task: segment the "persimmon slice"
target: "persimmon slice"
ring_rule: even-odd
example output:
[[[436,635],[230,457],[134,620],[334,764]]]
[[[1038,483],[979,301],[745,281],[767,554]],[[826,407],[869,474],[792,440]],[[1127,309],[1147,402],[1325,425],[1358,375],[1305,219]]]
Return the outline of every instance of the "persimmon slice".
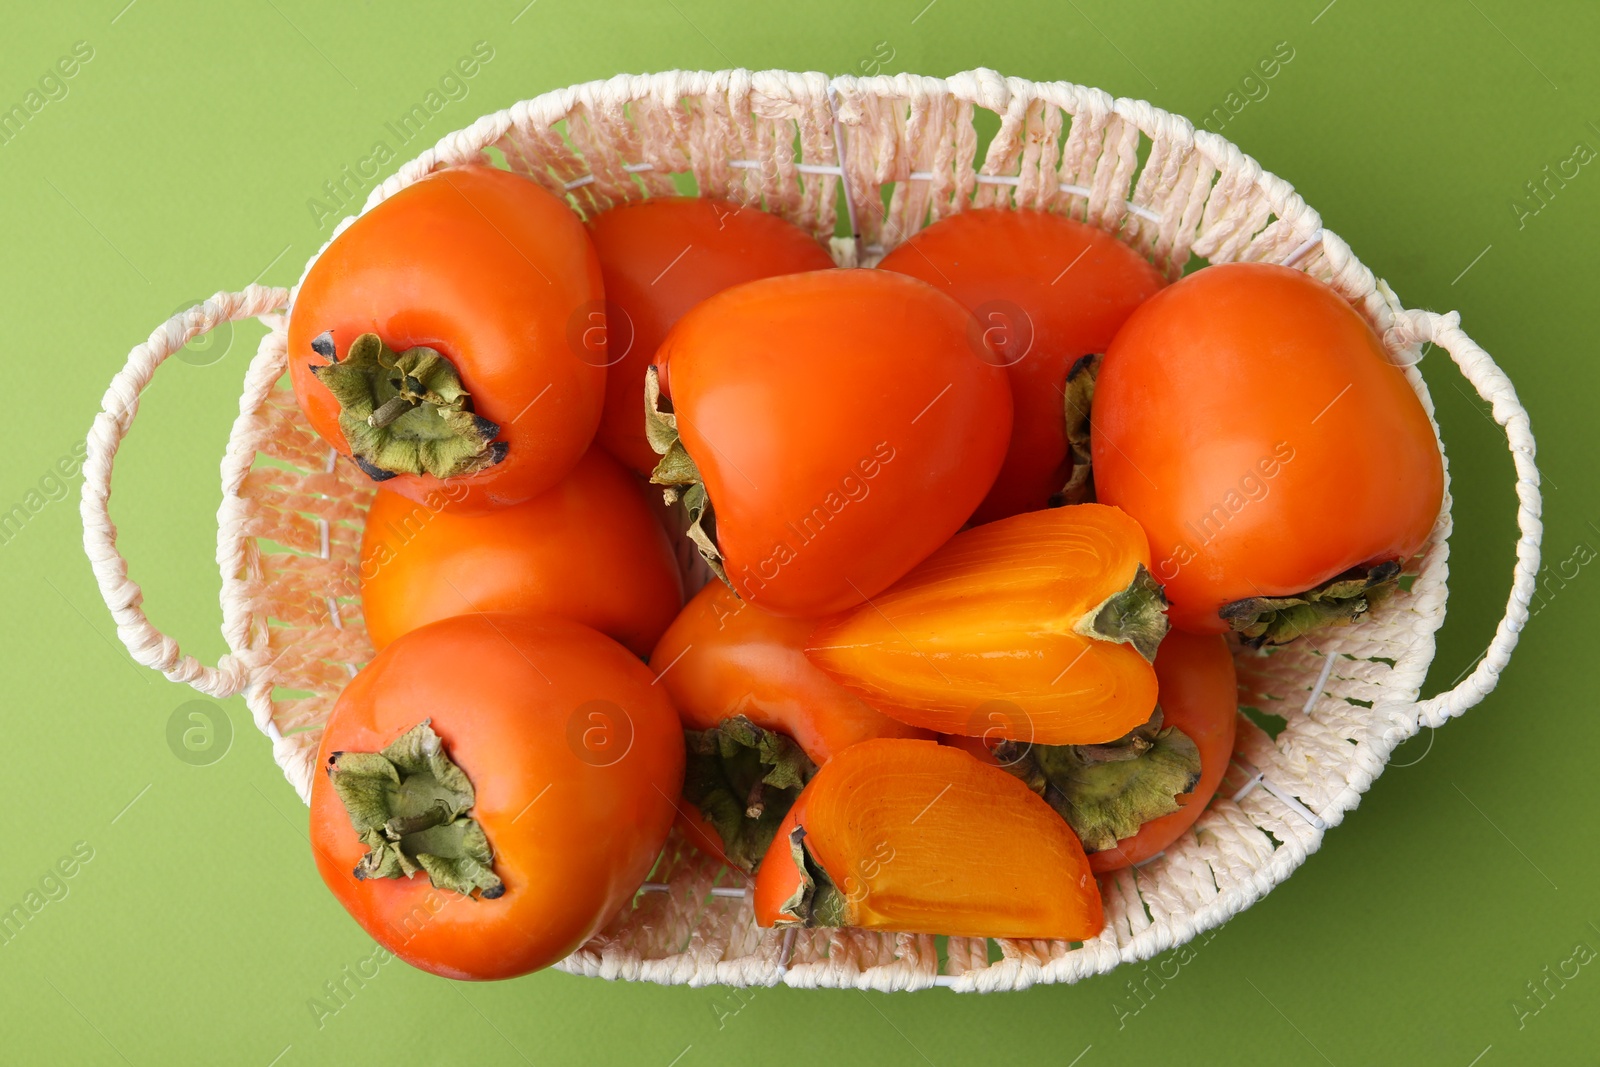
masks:
[[[1166,630],[1165,597],[1149,572],[1149,544],[1141,527],[1117,507],[1083,504],[1014,516],[962,532],[890,588],[861,607],[820,624],[808,642],[807,655],[835,679],[874,706],[910,724],[947,734],[994,736],[998,720],[1005,738],[1053,746],[1112,742],[1149,719],[1157,700],[1157,682],[1152,660]]]
[[[1102,901],[1083,849],[1068,825],[1020,780],[958,749],[916,739],[875,739],[850,747],[820,768],[788,815],[757,873],[754,896],[757,921],[764,926],[847,926],[877,930],[973,936],[1084,940],[1096,936],[1104,926]]]

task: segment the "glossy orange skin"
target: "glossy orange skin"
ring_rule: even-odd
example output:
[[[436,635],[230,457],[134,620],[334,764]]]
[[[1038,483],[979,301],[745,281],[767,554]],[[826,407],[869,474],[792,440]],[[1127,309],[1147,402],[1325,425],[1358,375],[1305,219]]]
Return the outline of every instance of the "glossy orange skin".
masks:
[[[932,737],[930,733],[889,717],[835,682],[807,659],[803,649],[815,622],[772,615],[741,600],[721,581],[712,581],[690,600],[662,637],[649,661],[671,698],[686,729],[707,730],[734,716],[744,716],[760,727],[780,732],[793,739],[818,766],[849,746],[874,737]]]
[[[803,816],[807,795],[803,790],[780,825],[771,844],[758,867],[751,887],[753,911],[758,924],[766,929],[781,924],[791,924],[803,921],[803,917],[783,905],[794,897],[795,889],[802,885],[805,875],[795,860],[791,845],[791,836]]]
[[[853,606],[887,587],[957,531],[988,490],[1003,459],[1011,425],[1011,395],[1003,370],[982,360],[969,340],[969,315],[955,301],[919,280],[887,271],[855,269],[820,271],[762,280],[725,290],[694,308],[674,327],[657,355],[685,447],[698,465],[716,515],[717,538],[730,580],[740,596],[777,615],[816,617]]]
[[[1237,685],[1232,657],[1225,639],[1218,635],[1197,635],[1174,630],[1162,641],[1155,662],[1164,725],[1178,728],[1195,742],[1200,754],[1201,776],[1194,789],[1178,798],[1181,810],[1147,821],[1134,836],[1123,840],[1116,848],[1087,854],[1096,875],[1147,861],[1167,848],[1200,817],[1217,790],[1231,758],[1237,723]],[[941,743],[967,751],[984,763],[999,766],[991,748],[1003,738],[997,735],[984,736],[942,735]]]
[[[650,446],[644,432],[644,375],[667,332],[693,305],[726,288],[765,277],[832,268],[835,263],[813,237],[778,216],[715,198],[655,197],[611,208],[588,223],[602,268],[606,301],[624,314],[625,322],[605,322],[610,346],[605,405],[596,441],[639,473],[650,474],[660,458]]]
[[[485,830],[505,892],[498,899],[473,899],[432,887],[427,875],[359,882],[350,874],[365,850],[327,776],[318,769],[312,784],[310,827],[316,863],[325,883],[356,921],[385,948],[414,966],[451,979],[504,979],[545,967],[577,949],[632,897],[655,861],[671,824],[685,764],[682,737],[675,713],[643,665],[623,647],[582,625],[547,617],[500,614],[457,616],[407,634],[383,651],[347,685],[329,720],[317,754],[321,769],[335,751],[379,751],[412,726],[429,718],[450,757],[470,778],[476,794],[470,814]],[[583,706],[595,700],[610,701],[609,723],[589,718]],[[621,755],[606,748],[630,742]]]
[[[1125,513],[1101,504],[1085,504],[1022,514],[963,531],[871,603],[819,623],[806,645],[807,656],[838,682],[892,716],[939,733],[1002,736],[1047,745],[1100,743],[1113,740],[1146,721],[1157,702],[1156,671],[1133,646],[1079,634],[1073,630],[1078,621],[1132,582],[1140,565],[1149,566],[1149,550],[1142,531]]]
[[[1249,596],[1292,596],[1360,564],[1411,558],[1423,545],[1441,509],[1443,465],[1429,416],[1401,370],[1387,361],[1381,341],[1358,313],[1329,287],[1295,270],[1268,264],[1228,264],[1201,269],[1148,300],[1128,321],[1107,352],[1094,397],[1092,450],[1097,498],[1127,510],[1149,533],[1156,579],[1165,585],[1174,626],[1197,633],[1222,633],[1229,627],[1216,613],[1223,605]]]
[[[879,738],[850,748],[820,769],[797,801],[758,870],[753,894],[756,919],[763,927],[794,919],[780,908],[799,882],[788,833],[796,824],[805,830],[804,848],[847,898],[847,925],[867,929],[955,935],[1085,940],[1100,933],[1105,921],[1099,891],[1077,837],[1053,810],[1016,778],[961,751],[929,741]]]
[[[1066,433],[1063,390],[1069,368],[1082,355],[1104,352],[1129,314],[1164,285],[1164,277],[1132,248],[1101,230],[1050,211],[985,208],[964,211],[928,226],[886,255],[878,267],[915,276],[944,291],[974,313],[1011,380],[1015,406],[1014,424],[1005,464],[971,521],[984,523],[1025,511],[1041,509],[1062,488],[1072,468]]]
[[[1134,836],[1118,842],[1117,847],[1088,854],[1091,868],[1098,875],[1146,861],[1159,854],[1186,832],[1203,813],[1220,784],[1231,759],[1238,715],[1237,684],[1233,659],[1225,639],[1217,635],[1196,635],[1174,630],[1162,642],[1155,661],[1164,726],[1177,728],[1194,741],[1200,753],[1201,775],[1194,789],[1179,798],[1180,810],[1145,822]]]
[[[508,448],[504,461],[477,473],[448,480],[466,487],[451,509],[479,511],[532,498],[557,483],[588,449],[600,417],[605,385],[605,355],[577,349],[569,339],[569,326],[603,294],[599,263],[582,224],[568,207],[527,178],[483,165],[448,169],[405,188],[360,217],[321,254],[297,294],[289,320],[288,362],[296,397],[313,428],[339,452],[349,455],[334,398],[309,370],[327,362],[311,349],[311,340],[330,329],[340,359],[360,333],[374,332],[395,352],[420,344],[435,348],[455,365],[477,413],[498,424]],[[382,483],[385,488],[419,502],[442,487],[439,478],[402,473]]]
[[[643,657],[672,620],[683,602],[681,577],[670,542],[635,476],[600,449],[591,449],[558,485],[531,500],[482,514],[459,514],[449,509],[444,491],[429,504],[419,504],[380,488],[368,512],[359,569],[366,626],[376,648],[381,649],[404,633],[441,618],[477,611],[503,611],[554,615],[590,625]]]

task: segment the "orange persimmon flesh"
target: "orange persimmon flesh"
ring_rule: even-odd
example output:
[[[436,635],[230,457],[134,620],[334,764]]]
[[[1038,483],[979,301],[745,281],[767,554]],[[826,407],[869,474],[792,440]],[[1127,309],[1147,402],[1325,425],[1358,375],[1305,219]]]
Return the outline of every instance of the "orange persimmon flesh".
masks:
[[[797,826],[807,858],[824,872],[844,904],[839,924],[863,929],[972,936],[1086,940],[1099,934],[1104,924],[1102,901],[1082,846],[1065,821],[1018,779],[959,750],[920,739],[875,739],[846,749],[820,769],[797,802],[757,873],[754,895],[757,920],[765,926],[806,921],[784,905],[798,896],[807,875],[796,860],[792,832]]]
[[[991,734],[997,716],[1016,725],[1012,739],[1050,745],[1089,744],[1113,741],[1148,720],[1156,704],[1156,676],[1152,664],[1133,644],[1085,632],[1085,624],[1109,598],[1130,588],[1151,562],[1147,538],[1137,523],[1118,508],[1085,504],[1017,515],[962,532],[870,603],[820,624],[808,643],[807,655],[835,679],[873,705],[911,724],[946,734]],[[1160,636],[1166,628],[1158,592],[1144,605]]]

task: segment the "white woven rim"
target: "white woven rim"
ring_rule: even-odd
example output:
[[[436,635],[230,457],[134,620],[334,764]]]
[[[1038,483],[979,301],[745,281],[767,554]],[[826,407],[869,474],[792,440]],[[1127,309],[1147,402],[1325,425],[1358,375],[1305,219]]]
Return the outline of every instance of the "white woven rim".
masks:
[[[1238,655],[1243,699],[1274,704],[1288,724],[1275,741],[1242,717],[1233,770],[1197,827],[1152,863],[1102,879],[1109,926],[1089,943],[996,941],[1002,958],[991,965],[984,939],[949,938],[942,969],[933,937],[816,930],[781,938],[755,928],[743,890],[717,885],[717,869],[681,848],[663,859],[662,881],[561,967],[579,973],[670,982],[986,990],[1077,979],[1159,953],[1227,920],[1288,876],[1364,793],[1400,741],[1466,711],[1494,687],[1526,623],[1540,561],[1541,501],[1530,422],[1507,376],[1460,328],[1458,314],[1408,310],[1291,189],[1227,141],[1150,105],[1064,82],[1036,83],[977,69],[945,80],[907,75],[867,79],[743,70],[627,76],[556,90],[479,119],[405,165],[371,192],[363,211],[438,168],[482,161],[489,148],[588,215],[620,200],[671,192],[670,173],[692,172],[702,193],[764,206],[824,238],[832,236],[839,188],[854,239],[833,240],[836,261],[868,264],[926,222],[969,206],[1027,206],[1065,212],[1115,233],[1174,276],[1191,257],[1288,263],[1330,283],[1370,319],[1397,361],[1412,367],[1428,343],[1446,350],[1505,431],[1517,474],[1519,539],[1507,610],[1477,667],[1449,691],[1417,700],[1445,611],[1449,495],[1410,590],[1360,625],[1265,656]],[[280,730],[280,721],[305,726],[304,707],[280,697],[285,631],[315,642],[335,676],[320,682],[328,700],[369,647],[358,619],[348,620],[332,594],[322,629],[285,630],[269,578],[350,553],[348,524],[360,521],[350,485],[297,447],[299,503],[285,504],[248,485],[262,450],[289,432],[273,399],[285,370],[285,289],[256,286],[219,294],[157,327],[113,380],[89,435],[81,508],[87,553],[121,638],[136,660],[215,698],[242,693],[288,779],[307,797],[318,732]],[[213,668],[187,655],[145,617],[108,513],[113,460],[155,370],[168,356],[221,323],[251,317],[270,327],[250,368],[223,466],[218,548],[227,655]],[[263,553],[270,518],[297,507],[315,514],[321,544],[299,558]],[[1000,128],[980,162],[972,116],[986,110],[998,117]],[[1419,373],[1406,371],[1429,413],[1433,408]]]

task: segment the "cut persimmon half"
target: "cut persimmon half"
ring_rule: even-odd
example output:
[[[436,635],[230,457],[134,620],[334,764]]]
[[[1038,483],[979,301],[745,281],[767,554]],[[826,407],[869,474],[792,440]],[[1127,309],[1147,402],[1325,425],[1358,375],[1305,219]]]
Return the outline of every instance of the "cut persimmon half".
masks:
[[[807,644],[807,655],[830,676],[874,706],[910,724],[945,734],[998,737],[1048,745],[1097,744],[1116,740],[1149,719],[1158,698],[1153,656],[1167,629],[1165,596],[1149,571],[1149,542],[1139,525],[1117,507],[1081,504],[1014,516],[962,532],[883,593],[858,608],[820,623]]]
[[[958,749],[923,740],[875,739],[848,748],[821,767],[791,809],[757,872],[754,889],[755,916],[762,926],[846,926],[875,930],[971,936],[1085,940],[1098,935],[1104,924],[1102,901],[1086,855],[1069,826],[1019,779]]]

